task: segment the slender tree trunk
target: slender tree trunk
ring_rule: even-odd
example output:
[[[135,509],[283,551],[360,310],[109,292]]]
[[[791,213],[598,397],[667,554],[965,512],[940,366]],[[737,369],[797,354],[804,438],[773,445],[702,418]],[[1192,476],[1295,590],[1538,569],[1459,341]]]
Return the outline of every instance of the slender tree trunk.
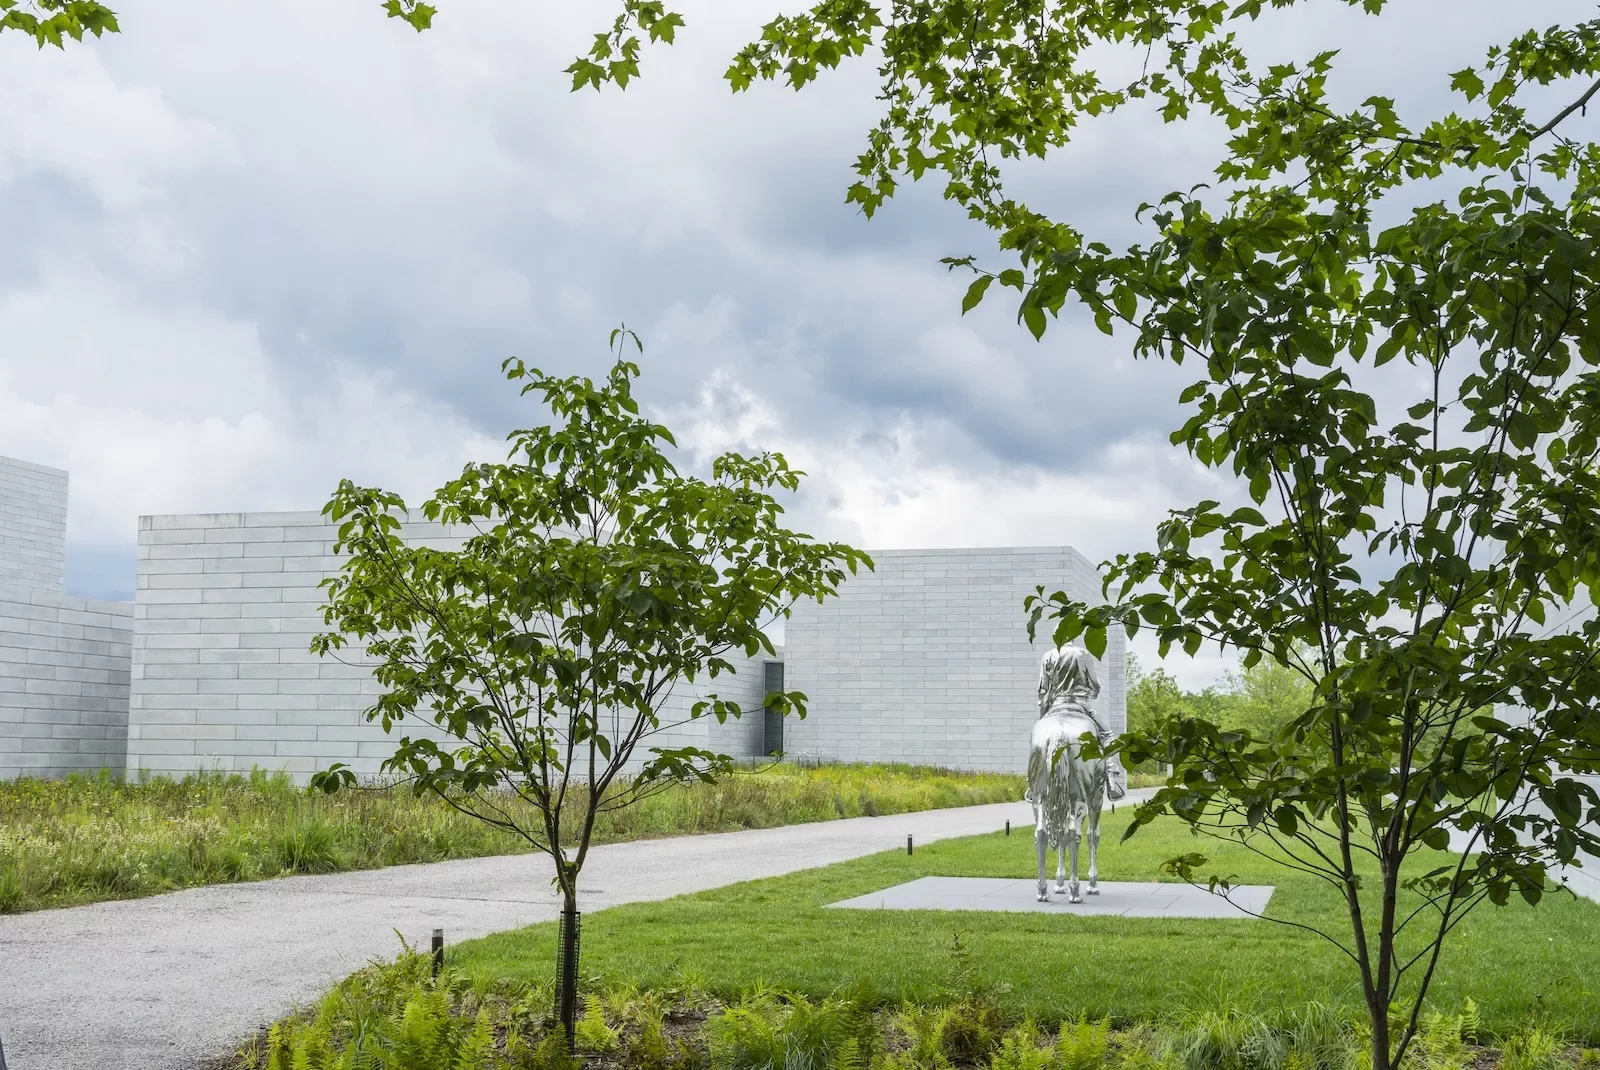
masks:
[[[1372,1026],[1372,1062],[1373,1070],[1389,1070],[1390,1044],[1388,1009],[1380,997],[1374,996],[1369,999],[1369,1007]]]
[[[575,878],[572,882],[562,881],[563,905],[559,928],[556,1002],[557,1015],[565,1035],[569,1054],[575,1052],[575,1034],[578,1012],[578,981],[580,916],[577,907],[576,885]]]
[[[1389,1014],[1397,985],[1392,975],[1397,911],[1400,861],[1390,856],[1383,859],[1383,895],[1378,934],[1378,964],[1373,1009],[1375,1070],[1389,1070],[1392,1038],[1389,1027]],[[1376,1046],[1381,1032],[1383,1048]],[[1382,1060],[1375,1058],[1381,1049]]]

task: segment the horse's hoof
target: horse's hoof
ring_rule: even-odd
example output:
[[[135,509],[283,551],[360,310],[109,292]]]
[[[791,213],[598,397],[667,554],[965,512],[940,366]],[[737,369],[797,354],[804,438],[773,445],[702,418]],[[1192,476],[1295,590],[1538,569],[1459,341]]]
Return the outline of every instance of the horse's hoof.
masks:
[[[1092,895],[1096,895],[1100,894],[1100,888],[1093,886],[1091,886],[1086,889],[1087,894]]]
[[[1069,895],[1069,903],[1077,904],[1081,904],[1083,901],[1082,895]]]
[[[1066,885],[1059,881],[1055,886],[1055,892],[1058,894],[1062,894],[1066,893],[1067,889]]]
[[[1037,902],[1046,903],[1050,902],[1050,895],[1046,892],[1039,892],[1036,896]]]

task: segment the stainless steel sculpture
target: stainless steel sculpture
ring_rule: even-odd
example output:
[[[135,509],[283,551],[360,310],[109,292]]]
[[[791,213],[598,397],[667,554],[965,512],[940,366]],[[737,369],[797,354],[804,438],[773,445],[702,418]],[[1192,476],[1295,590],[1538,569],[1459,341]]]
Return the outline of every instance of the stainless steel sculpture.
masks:
[[[1039,716],[1032,733],[1027,796],[1036,814],[1037,900],[1048,903],[1047,848],[1053,843],[1057,851],[1056,893],[1067,893],[1069,903],[1082,903],[1078,875],[1080,841],[1087,836],[1089,849],[1087,893],[1098,894],[1096,855],[1099,839],[1098,819],[1105,798],[1120,799],[1125,793],[1125,777],[1117,759],[1083,757],[1081,737],[1087,732],[1106,744],[1113,735],[1101,722],[1091,705],[1101,692],[1092,657],[1082,647],[1070,646],[1053,649],[1043,657],[1038,690]],[[1070,885],[1066,873],[1067,855],[1070,859]]]

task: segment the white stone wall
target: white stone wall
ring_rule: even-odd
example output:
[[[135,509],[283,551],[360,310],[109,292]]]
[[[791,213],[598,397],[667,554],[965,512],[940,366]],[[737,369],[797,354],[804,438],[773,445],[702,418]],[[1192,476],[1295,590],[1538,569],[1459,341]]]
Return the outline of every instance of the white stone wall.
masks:
[[[68,475],[65,471],[0,456],[0,586],[64,593]]]
[[[759,654],[755,658],[731,657],[727,659],[739,666],[736,676],[730,680],[726,675],[706,684],[705,689],[741,704],[742,716],[719,724],[713,718],[705,724],[706,742],[702,745],[713,752],[743,759],[759,758],[766,756],[764,706],[766,691],[764,681],[764,664],[769,661],[783,661],[783,648],[779,647],[774,656]]]
[[[315,657],[309,650],[312,637],[323,630],[321,580],[337,572],[342,560],[333,553],[336,529],[317,512],[148,516],[140,519],[127,769],[177,774],[200,770],[284,769],[302,779],[334,762],[345,762],[360,774],[375,774],[395,742],[362,715],[381,691],[365,666]],[[710,688],[760,709],[759,661],[754,672],[676,689],[665,719],[683,720],[698,697]],[[739,727],[697,721],[652,736],[647,746],[723,749],[722,742],[737,743]],[[459,544],[440,525],[412,524],[404,531],[408,540],[443,548]],[[358,662],[358,654],[347,649],[342,661]],[[429,730],[415,723],[404,731]]]
[[[123,768],[128,715],[132,606],[12,586],[0,587],[0,779],[21,775],[51,777],[110,768],[119,772]]]
[[[837,599],[797,606],[785,635],[786,686],[809,696],[808,718],[786,723],[786,750],[792,755],[840,761],[887,761],[1018,772],[1025,770],[1029,732],[1037,716],[1036,693],[1039,661],[1049,647],[1048,626],[1042,626],[1038,643],[1029,645],[1023,601],[1039,584],[1090,601],[1100,601],[1100,582],[1095,567],[1074,549],[1060,547],[874,551],[877,569],[846,580]],[[1118,631],[1110,636],[1102,673],[1101,711],[1116,731],[1125,728],[1125,637]]]

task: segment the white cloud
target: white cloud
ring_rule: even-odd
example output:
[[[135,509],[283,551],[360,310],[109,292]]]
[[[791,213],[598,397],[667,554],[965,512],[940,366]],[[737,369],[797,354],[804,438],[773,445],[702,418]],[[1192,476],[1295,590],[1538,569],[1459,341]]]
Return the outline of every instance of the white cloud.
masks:
[[[72,482],[68,538],[96,545],[131,541],[140,514],[320,508],[337,477],[346,476],[387,486],[418,499],[467,460],[503,454],[503,444],[390,378],[352,367],[331,367],[322,390],[300,391],[278,373],[252,326],[193,305],[154,306],[90,270],[53,274],[39,289],[12,293],[0,301],[0,453],[67,468]]]
[[[161,178],[173,171],[233,160],[232,140],[217,127],[174,111],[157,86],[146,83],[119,86],[93,51],[85,48],[40,52],[8,33],[0,66],[0,183],[30,172],[50,172],[72,181],[109,206],[123,209],[162,196]]]

